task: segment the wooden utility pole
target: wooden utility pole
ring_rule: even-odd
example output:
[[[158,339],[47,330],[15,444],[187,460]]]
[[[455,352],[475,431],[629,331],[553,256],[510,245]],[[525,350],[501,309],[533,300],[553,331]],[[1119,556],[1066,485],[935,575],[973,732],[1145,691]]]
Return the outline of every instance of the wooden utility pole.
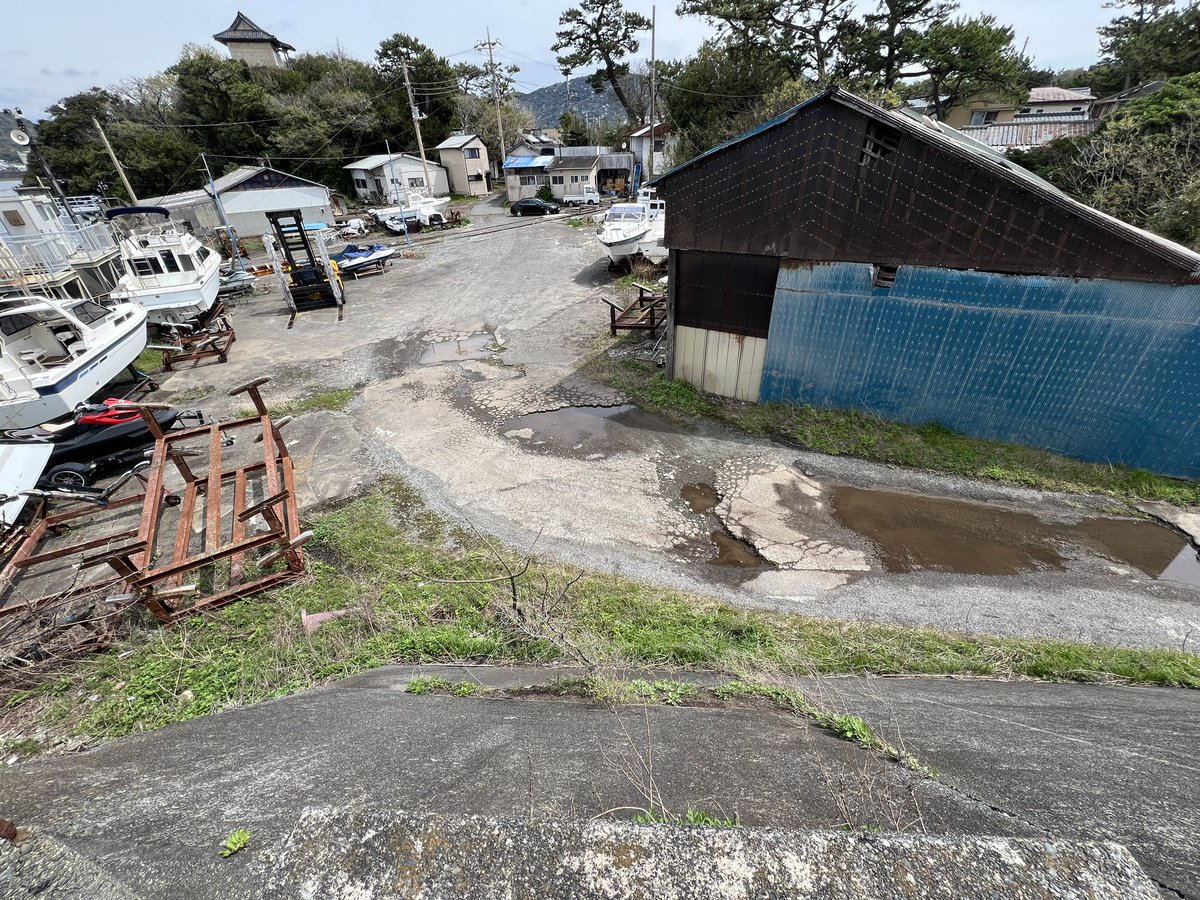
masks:
[[[654,154],[656,122],[655,116],[656,94],[656,59],[655,48],[656,26],[656,7],[652,5],[652,29],[651,62],[650,112],[649,116],[650,126],[650,149],[647,173],[647,179],[654,175]]]
[[[103,128],[97,118],[93,116],[93,122],[98,132],[104,146],[128,194],[131,204],[135,206],[139,203],[138,198],[127,177],[126,173],[114,152]]]
[[[493,41],[490,37],[490,27],[486,29],[487,40],[478,45],[476,49],[486,49],[488,54],[489,67],[492,77],[492,90],[495,107],[500,154],[501,172],[503,168],[503,162],[506,152],[506,146],[501,114],[501,104],[498,86],[498,78],[493,53],[493,48],[499,45],[499,41]]]
[[[433,197],[434,186],[430,178],[428,164],[426,160],[420,123],[422,116],[418,107],[415,102],[406,60],[402,64],[403,74],[412,113],[412,117],[416,133],[417,141],[423,169],[426,188],[429,197]]]

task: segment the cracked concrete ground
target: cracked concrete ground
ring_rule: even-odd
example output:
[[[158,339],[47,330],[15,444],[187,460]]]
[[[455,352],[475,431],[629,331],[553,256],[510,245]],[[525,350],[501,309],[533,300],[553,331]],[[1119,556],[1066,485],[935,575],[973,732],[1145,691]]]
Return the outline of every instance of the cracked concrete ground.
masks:
[[[344,411],[301,414],[286,433],[298,463],[299,489],[306,508],[353,494],[387,471],[407,476],[438,511],[465,519],[511,543],[567,562],[718,597],[740,604],[833,617],[928,625],[956,631],[1055,637],[1118,645],[1193,649],[1200,632],[1200,594],[1197,587],[1156,579],[1093,543],[1056,538],[1049,566],[1035,560],[1011,574],[980,576],[924,568],[890,573],[875,542],[838,521],[831,500],[839,485],[973,500],[989,504],[984,510],[1017,511],[1048,523],[1077,523],[1104,503],[904,471],[846,458],[820,457],[702,423],[682,427],[623,405],[627,398],[581,377],[574,368],[607,329],[607,308],[596,298],[615,295],[611,277],[591,232],[550,219],[487,235],[474,232],[504,220],[482,204],[471,212],[472,228],[429,239],[417,248],[417,259],[399,259],[383,274],[349,282],[344,322],[331,311],[304,312],[291,330],[277,292],[240,301],[232,316],[239,336],[229,363],[180,371],[167,378],[164,388],[217,415],[238,408],[222,392],[253,377],[271,375],[266,397],[274,404],[319,391],[353,387],[356,395]],[[682,495],[690,485],[717,491],[716,506],[698,512]]]

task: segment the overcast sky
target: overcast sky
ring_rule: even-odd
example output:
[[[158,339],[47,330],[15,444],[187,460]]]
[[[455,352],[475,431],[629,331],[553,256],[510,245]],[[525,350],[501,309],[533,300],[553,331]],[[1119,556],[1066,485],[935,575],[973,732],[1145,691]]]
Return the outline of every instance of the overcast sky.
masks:
[[[96,85],[105,86],[134,75],[146,75],[171,65],[186,42],[211,42],[211,35],[228,27],[238,9],[233,5],[218,13],[219,4],[138,0],[58,0],[51,8],[28,0],[6,4],[0,44],[0,107],[19,106],[34,119],[56,100]],[[484,38],[487,27],[501,44],[500,57],[521,67],[518,89],[526,91],[560,79],[551,51],[558,16],[571,0],[460,0],[445,4],[401,0],[397,2],[291,0],[287,3],[258,0],[234,0],[251,19],[300,51],[330,50],[339,45],[349,54],[368,61],[381,40],[400,30],[416,36],[452,61],[479,59],[473,45]],[[1018,46],[1028,39],[1028,50],[1040,66],[1058,68],[1092,63],[1098,51],[1096,29],[1112,16],[1097,0],[1007,0],[1003,3],[961,0],[966,13],[990,12],[1015,28]],[[701,20],[674,16],[675,0],[658,3],[658,56],[665,59],[689,55],[710,33]],[[650,0],[626,0],[626,7],[650,13]]]

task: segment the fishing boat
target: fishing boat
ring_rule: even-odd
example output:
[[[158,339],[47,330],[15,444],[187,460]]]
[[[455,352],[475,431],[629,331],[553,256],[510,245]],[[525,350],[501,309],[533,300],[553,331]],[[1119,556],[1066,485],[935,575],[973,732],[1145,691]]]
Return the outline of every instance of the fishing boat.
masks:
[[[77,405],[86,401],[131,365],[147,344],[147,311],[136,303],[120,302],[108,309],[89,299],[53,300],[43,296],[21,295],[0,298],[0,429],[32,427],[70,414]]]
[[[650,221],[650,227],[646,234],[638,243],[637,251],[646,259],[655,265],[659,265],[668,258],[668,249],[665,243],[665,201],[658,198],[654,188],[642,187],[637,196],[637,201],[646,211],[647,217]]]
[[[106,211],[109,221],[122,220],[120,248],[126,272],[110,295],[114,301],[136,302],[145,308],[150,324],[174,325],[187,323],[206,314],[217,298],[220,282],[220,257],[179,224],[171,221],[169,211],[162,207],[124,207]],[[162,221],[155,223],[154,218],[160,216]]]
[[[424,226],[443,224],[446,220],[450,202],[449,197],[433,198],[415,193],[409,193],[401,205],[381,208],[374,208],[367,210],[381,224],[394,233],[419,230],[413,224]]]
[[[604,245],[607,255],[614,264],[626,259],[638,251],[639,242],[645,238],[650,229],[651,224],[645,208],[638,203],[624,203],[611,206],[597,229],[597,238]]]

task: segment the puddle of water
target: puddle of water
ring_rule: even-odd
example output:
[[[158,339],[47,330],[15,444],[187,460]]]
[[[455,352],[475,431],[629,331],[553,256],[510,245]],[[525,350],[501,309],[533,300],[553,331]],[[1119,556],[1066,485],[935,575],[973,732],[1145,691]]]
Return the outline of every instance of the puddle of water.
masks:
[[[752,546],[722,531],[714,530],[710,536],[717,550],[717,555],[708,560],[709,564],[726,567],[753,568],[761,567],[765,563]]]
[[[1151,577],[1200,585],[1200,563],[1188,542],[1172,530],[1150,522],[1092,517],[1076,525],[1045,523],[1034,515],[971,502],[846,487],[832,489],[833,514],[844,525],[873,541],[887,572],[898,573],[927,570],[979,575],[1010,575],[1038,569],[1066,568],[1061,551],[1067,544],[1131,565]]]
[[[704,514],[712,511],[719,502],[719,497],[716,491],[711,485],[705,483],[686,484],[680,489],[681,497],[695,513]]]
[[[421,365],[433,365],[472,359],[481,359],[494,355],[495,351],[489,348],[494,346],[494,336],[490,334],[480,334],[461,340],[438,342],[429,344],[420,359]]]
[[[626,423],[616,420],[636,410],[632,404],[609,407],[568,407],[549,412],[528,414],[508,421],[502,427],[502,432],[538,444],[545,444],[547,449],[587,452],[622,449],[627,443],[617,438],[621,426]]]

